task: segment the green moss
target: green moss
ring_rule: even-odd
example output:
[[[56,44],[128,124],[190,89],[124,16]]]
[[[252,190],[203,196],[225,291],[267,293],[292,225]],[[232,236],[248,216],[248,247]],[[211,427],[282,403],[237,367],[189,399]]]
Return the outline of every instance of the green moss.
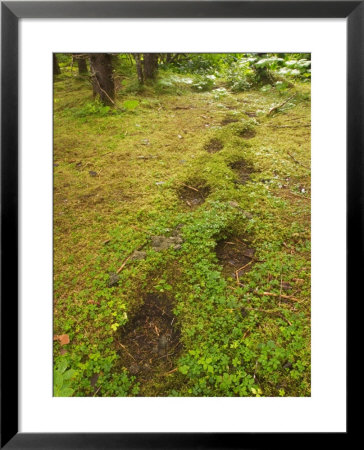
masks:
[[[67,366],[77,372],[72,387],[77,395],[138,395],[237,396],[309,396],[310,392],[310,130],[309,84],[296,85],[297,96],[291,107],[272,116],[267,114],[272,106],[282,103],[291,93],[249,91],[216,97],[214,92],[194,92],[179,79],[173,81],[169,75],[164,83],[145,87],[143,92],[131,88],[133,79],[119,91],[117,101],[121,110],[94,108],[90,86],[68,73],[63,73],[55,84],[54,125],[54,334],[70,334],[66,355],[55,342],[55,359],[67,359]],[[181,330],[182,351],[175,363],[179,370],[150,379],[138,386],[138,377],[128,373],[118,342],[122,328],[143,303],[143,296],[161,286],[161,280],[172,288],[168,294],[176,298],[175,314]],[[256,263],[242,277],[240,286],[233,278],[225,279],[214,251],[217,241],[232,236],[246,236],[255,250]],[[151,235],[170,236],[176,228],[183,237],[182,248],[155,252],[151,246]],[[184,184],[196,189],[208,188],[204,193],[204,202],[193,208],[181,199],[180,189]],[[244,160],[250,167],[249,177],[241,184],[235,163]],[[118,286],[108,287],[109,273],[117,271],[125,261]],[[144,260],[126,260],[131,253],[142,246],[147,255]],[[205,146],[214,139],[222,143],[220,150],[209,153]],[[128,100],[138,100],[134,110],[122,110],[121,105]],[[180,84],[179,96],[165,83]],[[250,140],[241,136],[249,130],[256,134]],[[224,117],[239,120],[222,125]],[[99,379],[93,386],[90,381],[96,373]],[[282,294],[299,300],[284,299]],[[246,112],[257,114],[253,119]]]

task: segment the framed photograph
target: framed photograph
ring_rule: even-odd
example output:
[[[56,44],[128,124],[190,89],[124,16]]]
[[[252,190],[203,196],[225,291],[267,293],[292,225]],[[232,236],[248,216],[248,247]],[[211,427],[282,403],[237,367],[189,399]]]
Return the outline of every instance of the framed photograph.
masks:
[[[361,268],[363,197],[363,33],[364,7],[362,2],[246,1],[14,2],[1,2],[2,75],[1,156],[2,221],[1,324],[1,446],[5,448],[245,448],[263,446],[278,435],[284,445],[289,444],[289,433],[300,433],[304,439],[330,432],[338,439],[347,438],[347,302],[357,294]]]

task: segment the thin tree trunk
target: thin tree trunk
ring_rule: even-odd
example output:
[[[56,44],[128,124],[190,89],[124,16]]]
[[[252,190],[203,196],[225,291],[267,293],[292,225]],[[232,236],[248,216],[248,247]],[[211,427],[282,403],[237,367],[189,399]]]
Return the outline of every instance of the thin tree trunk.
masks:
[[[93,87],[94,95],[98,95],[103,104],[110,106],[114,106],[115,93],[115,89],[113,75],[111,55],[106,53],[100,53],[98,54],[90,54],[91,70],[92,83]]]
[[[57,75],[61,74],[61,72],[60,68],[58,64],[57,58],[55,53],[53,53],[53,75]]]
[[[144,76],[143,71],[140,54],[136,53],[134,54],[133,55],[136,63],[136,67],[138,79],[139,83],[142,84],[144,83]]]

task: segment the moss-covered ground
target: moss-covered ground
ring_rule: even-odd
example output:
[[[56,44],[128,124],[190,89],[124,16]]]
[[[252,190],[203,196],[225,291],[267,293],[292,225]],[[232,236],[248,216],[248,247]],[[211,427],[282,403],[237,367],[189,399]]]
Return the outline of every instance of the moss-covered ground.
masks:
[[[89,82],[67,72],[56,79],[54,85],[54,335],[68,335],[70,342],[64,346],[55,339],[54,354],[56,367],[72,369],[70,385],[75,396],[310,396],[310,85],[298,83],[284,92],[253,90],[234,94],[223,88],[197,93],[188,88],[172,92],[160,84],[150,86],[139,92],[125,88],[118,91],[117,104],[132,100],[130,108],[106,109],[93,101]],[[168,341],[166,348],[160,348],[162,336]],[[158,240],[166,245],[162,249],[155,245]],[[287,103],[269,113],[291,97]]]

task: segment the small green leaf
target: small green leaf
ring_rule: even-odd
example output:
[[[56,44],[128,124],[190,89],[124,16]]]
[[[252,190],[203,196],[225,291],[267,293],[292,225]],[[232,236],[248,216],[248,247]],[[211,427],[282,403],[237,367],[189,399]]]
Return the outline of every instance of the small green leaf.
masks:
[[[187,374],[189,370],[189,366],[185,365],[184,365],[180,367],[179,370],[182,374]]]
[[[61,359],[63,360],[60,360],[57,366],[57,371],[62,374],[63,373],[64,373],[67,368],[68,363],[67,362],[65,359]]]
[[[62,397],[71,397],[73,395],[74,391],[73,389],[68,387],[63,387],[57,396]]]
[[[54,374],[54,384],[55,388],[60,389],[62,388],[63,384],[63,379],[62,374],[57,371],[55,371]]]
[[[75,376],[76,372],[75,370],[71,369],[69,370],[68,370],[64,373],[63,378],[65,380],[69,380],[73,377]]]

